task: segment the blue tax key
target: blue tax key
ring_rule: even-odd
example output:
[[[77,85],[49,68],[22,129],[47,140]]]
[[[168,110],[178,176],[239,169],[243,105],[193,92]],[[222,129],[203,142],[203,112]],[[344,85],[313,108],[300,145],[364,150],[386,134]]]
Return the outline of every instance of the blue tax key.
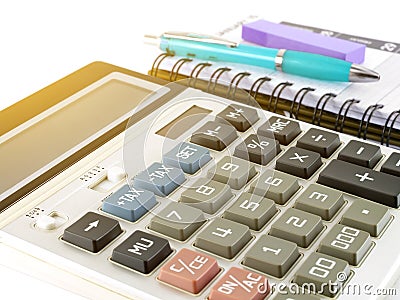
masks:
[[[182,142],[176,146],[170,151],[163,156],[163,162],[169,165],[182,169],[185,173],[189,174],[193,174],[196,172],[209,161],[211,160],[210,153],[208,149],[201,146],[185,142]]]
[[[148,211],[155,206],[157,202],[154,193],[148,191],[135,188],[128,185],[124,185],[118,190],[112,194],[107,198],[103,201],[102,210],[105,212],[121,218],[126,220],[134,222],[140,218]]]
[[[180,168],[176,168],[159,162],[156,162],[151,165],[145,170],[136,175],[133,180],[133,186],[136,188],[142,189],[150,191],[159,196],[163,197],[168,195],[183,183],[186,179],[186,178],[183,172]]]

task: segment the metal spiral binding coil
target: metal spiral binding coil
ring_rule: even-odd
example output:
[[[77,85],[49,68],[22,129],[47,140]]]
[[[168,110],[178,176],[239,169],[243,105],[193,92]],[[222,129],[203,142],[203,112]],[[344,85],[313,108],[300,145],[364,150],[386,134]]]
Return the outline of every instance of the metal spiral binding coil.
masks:
[[[384,142],[384,141],[386,130],[388,127],[389,122],[394,115],[396,115],[395,116],[392,121],[388,131],[388,134],[386,140],[386,146],[390,147],[390,142],[392,131],[396,122],[400,115],[400,110],[396,110],[391,113],[386,120],[385,124],[382,130],[381,139],[381,143],[383,146]]]
[[[345,101],[340,108],[338,113],[336,117],[334,130],[337,131],[338,131],[338,127],[340,122],[340,132],[342,132],[344,127],[345,120],[350,109],[352,105],[356,104],[360,102],[361,101],[353,98]],[[345,108],[346,107],[345,113],[344,113],[342,117],[342,112]]]
[[[363,131],[363,139],[365,140],[368,129],[369,124],[372,117],[375,111],[384,107],[382,104],[373,104],[375,105],[370,105],[364,112],[359,126],[358,131],[357,137],[360,138],[361,136],[361,132]],[[365,118],[369,112],[370,112],[369,116],[365,125],[364,132],[363,129],[363,127]]]
[[[332,93],[326,93],[320,97],[314,109],[313,115],[312,118],[312,124],[315,124],[315,121],[320,104],[323,103],[321,109],[319,110],[317,124],[319,126],[321,121],[322,115],[325,109],[325,107],[330,100],[336,97],[336,94]]]

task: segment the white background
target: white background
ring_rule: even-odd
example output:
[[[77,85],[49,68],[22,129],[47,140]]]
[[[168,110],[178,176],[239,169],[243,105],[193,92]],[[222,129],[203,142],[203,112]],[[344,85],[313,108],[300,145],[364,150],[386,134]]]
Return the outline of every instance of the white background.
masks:
[[[200,0],[196,1],[133,1],[87,1],[83,0],[55,1],[9,1],[1,0],[0,5],[0,110],[89,63],[98,60],[104,61],[137,71],[146,73],[159,50],[143,44],[144,33],[158,34],[168,30],[190,31],[206,33],[214,33],[250,15],[258,15],[268,20],[278,22],[283,20],[367,37],[396,42],[400,42],[398,1],[378,1],[374,0],[354,1],[347,0],[323,1],[319,0],[307,1],[294,0],[266,1],[217,1]],[[0,246],[0,298],[5,299],[80,299],[80,297],[20,273],[36,273],[41,278],[51,279],[53,270],[34,272],[35,268],[40,268],[32,262],[26,262],[11,251]],[[81,290],[71,278],[65,277],[64,283],[51,280],[55,284],[77,291]]]

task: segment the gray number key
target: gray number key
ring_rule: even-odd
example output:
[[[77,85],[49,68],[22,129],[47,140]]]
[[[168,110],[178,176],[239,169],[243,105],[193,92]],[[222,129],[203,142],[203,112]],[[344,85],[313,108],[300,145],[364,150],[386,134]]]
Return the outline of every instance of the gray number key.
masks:
[[[205,212],[211,214],[215,213],[218,209],[222,207],[233,195],[231,190],[229,186],[225,184],[206,178],[199,178],[193,185],[193,186],[184,191],[181,195],[180,202],[184,203],[196,208],[200,209]]]
[[[209,121],[193,133],[191,137],[191,142],[209,148],[219,151],[223,150],[237,138],[237,132],[233,126],[226,124],[213,121]]]
[[[325,220],[330,220],[341,207],[344,203],[343,194],[339,191],[317,184],[311,184],[297,199],[294,206],[295,208],[312,213],[318,215]]]
[[[191,235],[205,222],[205,218],[201,210],[180,203],[172,202],[160,212],[156,216],[151,219],[149,227],[150,229],[171,237],[182,241],[187,239]]]
[[[289,208],[279,219],[272,224],[270,232],[270,235],[290,241],[295,243],[301,247],[308,247],[317,236],[322,230],[323,226],[321,218],[312,214],[298,210],[294,208]]]
[[[262,235],[254,245],[246,254],[244,258],[243,264],[247,266],[279,278],[283,277],[300,255],[297,245],[294,243],[287,241],[268,235]]]
[[[365,200],[358,199],[350,207],[343,215],[340,223],[344,225],[350,226],[355,228],[360,229],[369,233],[375,237],[379,235],[390,220],[390,213],[388,208],[382,205]]]
[[[307,178],[311,177],[314,173],[322,164],[321,158],[320,154],[315,152],[295,147],[291,147],[284,152],[282,156],[277,159],[276,164],[276,169],[302,178]]]
[[[273,200],[279,204],[285,204],[293,195],[299,188],[299,186],[297,178],[293,176],[271,169],[267,169],[258,179],[251,184],[250,188],[250,192]]]
[[[231,188],[236,189],[241,189],[249,180],[255,176],[256,172],[254,165],[247,161],[236,157],[225,156],[216,164],[215,171],[212,167],[208,173],[210,177],[219,182],[228,184]]]
[[[224,218],[249,226],[252,230],[259,230],[270,220],[277,210],[274,201],[260,196],[244,192],[240,196],[235,202],[235,203],[226,210],[223,215]]]
[[[245,131],[256,122],[258,121],[259,117],[256,109],[235,104],[232,104],[227,107],[221,112],[217,115],[216,121],[221,118],[227,121],[233,125],[237,130],[243,132]]]
[[[258,164],[265,165],[269,163],[276,155],[280,153],[281,149],[278,141],[273,139],[253,134],[252,134],[246,138],[243,143],[239,144],[235,149],[234,155],[241,158]]]
[[[371,246],[371,240],[370,235],[366,232],[350,227],[339,224],[336,224],[330,231],[326,237],[322,240],[319,246],[318,251],[347,261],[352,265],[358,265]]]
[[[250,240],[251,236],[249,228],[246,226],[232,221],[220,218],[216,218],[202,231],[197,236],[195,242],[195,246],[202,249],[213,253],[229,259],[234,257]]]
[[[312,292],[318,292],[322,291],[322,294],[328,297],[334,297],[340,289],[348,277],[350,273],[349,265],[346,261],[323,254],[313,252],[301,266],[296,273],[294,277],[294,282],[301,286],[308,284],[308,286],[316,288]]]

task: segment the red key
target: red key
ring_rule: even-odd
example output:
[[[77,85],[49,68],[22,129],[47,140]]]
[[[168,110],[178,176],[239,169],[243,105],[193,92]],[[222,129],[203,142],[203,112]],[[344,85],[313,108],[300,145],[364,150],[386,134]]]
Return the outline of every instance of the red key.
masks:
[[[209,300],[241,300],[245,299],[252,300],[260,300],[265,298],[270,292],[270,287],[266,277],[259,274],[235,267],[232,267],[212,288],[209,298]]]
[[[170,261],[161,268],[158,278],[159,280],[192,293],[197,294],[219,273],[220,269],[216,260],[209,256],[184,248],[177,253]]]

